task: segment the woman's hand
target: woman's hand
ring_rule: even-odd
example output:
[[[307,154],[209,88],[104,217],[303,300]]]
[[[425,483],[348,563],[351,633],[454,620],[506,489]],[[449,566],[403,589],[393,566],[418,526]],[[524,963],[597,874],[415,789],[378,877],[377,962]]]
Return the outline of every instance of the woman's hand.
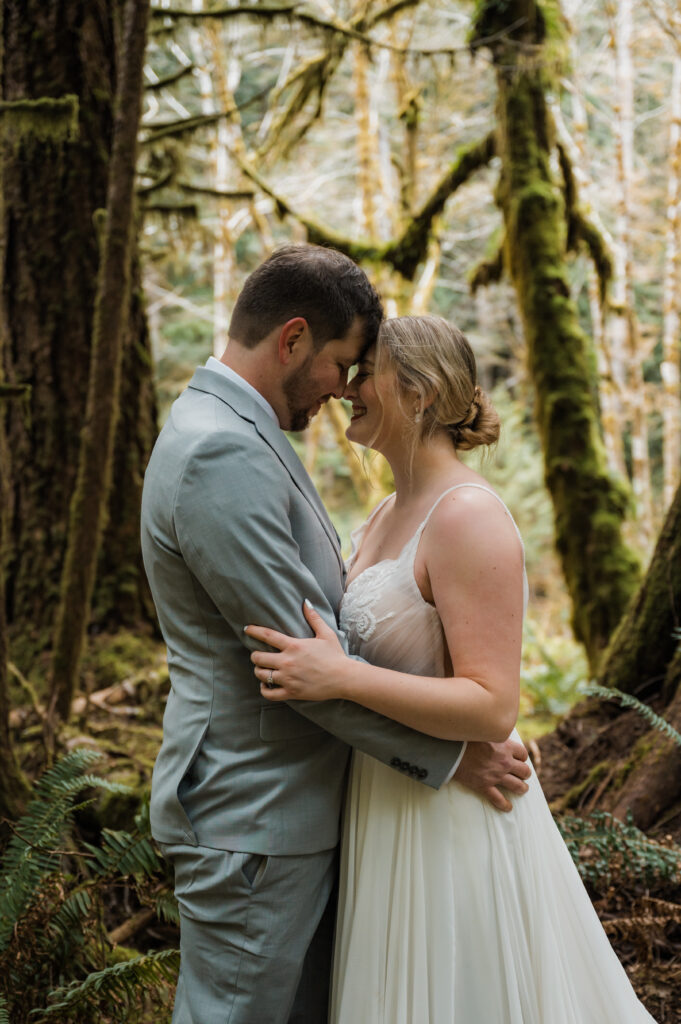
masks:
[[[316,637],[308,639],[296,639],[268,628],[248,625],[244,630],[247,635],[277,649],[280,653],[255,651],[251,655],[262,696],[271,701],[281,701],[293,699],[318,701],[344,697],[344,681],[349,668],[354,664],[345,654],[334,631],[329,628],[307,599],[303,607],[304,615],[314,631]]]

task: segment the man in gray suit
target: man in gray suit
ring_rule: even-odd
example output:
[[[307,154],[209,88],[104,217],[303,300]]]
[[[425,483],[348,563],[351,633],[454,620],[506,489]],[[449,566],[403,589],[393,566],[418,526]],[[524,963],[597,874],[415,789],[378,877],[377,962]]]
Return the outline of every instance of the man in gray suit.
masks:
[[[349,753],[354,746],[435,789],[453,776],[488,795],[500,807],[509,806],[496,785],[523,793],[528,772],[520,745],[458,744],[430,738],[348,702],[273,704],[262,700],[243,627],[258,622],[294,635],[310,635],[301,607],[308,597],[333,628],[345,578],[338,539],[312,483],[282,431],[301,430],[329,397],[341,397],[350,367],[375,339],[382,314],[381,302],[362,271],[341,253],[311,246],[290,246],[275,253],[249,277],[232,313],[229,347],[220,361],[209,358],[174,404],[149,461],[142,502],[142,542],[145,565],[167,648],[171,688],[164,719],[164,737],[153,775],[151,809],[153,835],[173,864],[181,921],[181,966],[173,1022],[183,1024],[325,1024],[327,1011],[332,905],[340,811]]]

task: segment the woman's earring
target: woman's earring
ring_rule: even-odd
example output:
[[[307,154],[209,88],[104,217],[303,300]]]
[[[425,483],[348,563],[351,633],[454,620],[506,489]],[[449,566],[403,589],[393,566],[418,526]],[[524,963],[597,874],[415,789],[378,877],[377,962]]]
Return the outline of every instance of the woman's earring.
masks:
[[[417,408],[414,415],[414,422],[416,423],[420,423],[422,419],[422,412],[420,408]]]

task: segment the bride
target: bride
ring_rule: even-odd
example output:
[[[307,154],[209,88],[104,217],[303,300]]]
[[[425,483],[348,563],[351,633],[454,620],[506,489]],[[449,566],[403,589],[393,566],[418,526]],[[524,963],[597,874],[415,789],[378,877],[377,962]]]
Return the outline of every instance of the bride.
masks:
[[[481,476],[460,461],[456,452],[495,442],[500,429],[497,414],[477,384],[474,355],[464,335],[446,321],[431,317],[403,317],[384,322],[376,347],[367,354],[345,392],[354,410],[347,437],[383,453],[394,473],[395,493],[382,501],[354,537],[340,619],[355,658],[346,656],[333,633],[307,602],[305,613],[316,638],[298,640],[262,627],[248,627],[248,633],[279,651],[252,654],[263,696],[271,700],[352,700],[435,737],[501,742],[513,730],[518,712],[521,635],[527,592],[522,542],[508,509]],[[535,774],[528,793],[505,815],[453,780],[436,792],[414,782],[404,764],[386,765],[355,751],[345,811],[331,1013],[332,1024],[640,1024],[653,1020],[638,1000],[611,947],[552,818]]]

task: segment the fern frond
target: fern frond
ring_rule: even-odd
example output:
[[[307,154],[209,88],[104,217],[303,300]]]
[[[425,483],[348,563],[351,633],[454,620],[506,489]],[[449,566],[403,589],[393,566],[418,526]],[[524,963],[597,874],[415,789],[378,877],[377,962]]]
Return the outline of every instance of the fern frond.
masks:
[[[0,994],[0,1024],[10,1024],[10,1021],[7,1009],[7,1004],[5,998]]]
[[[681,873],[681,847],[664,845],[649,838],[630,821],[622,822],[606,812],[595,812],[585,818],[568,815],[556,820],[557,825],[583,880],[599,885],[610,884],[614,876],[651,883],[656,880],[678,878]]]
[[[154,904],[155,911],[159,920],[164,920],[169,923],[179,925],[180,921],[179,911],[176,898],[173,893],[168,890],[157,895]]]
[[[615,688],[607,688],[594,684],[589,684],[583,691],[586,695],[598,697],[604,700],[618,700],[623,707],[632,708],[642,715],[652,727],[658,730],[674,741],[677,745],[681,746],[681,734],[668,722],[663,718],[655,713],[650,707],[636,698]]]
[[[179,950],[162,950],[142,955],[113,965],[101,971],[92,972],[83,980],[55,990],[49,996],[55,1001],[49,1007],[33,1011],[32,1015],[35,1019],[35,1024],[40,1024],[44,1021],[62,1020],[66,1013],[90,1008],[94,1019],[100,1016],[105,1004],[115,1002],[119,1007],[123,998],[129,1005],[135,1002],[136,995],[150,987],[160,989],[175,983],[180,959]]]
[[[50,939],[59,943],[63,949],[67,949],[81,933],[84,921],[91,912],[93,905],[93,899],[87,887],[83,886],[69,894],[56,912],[46,924],[46,932]]]
[[[83,806],[84,802],[76,803],[78,795],[87,787],[97,787],[126,793],[128,788],[93,775],[90,771],[101,759],[101,754],[85,748],[79,748],[70,752],[44,773],[35,785],[33,797],[17,825],[0,864],[0,951],[4,950],[10,941],[17,921],[35,899],[43,881],[59,869],[61,855],[58,848],[67,833],[67,825],[76,807]]]
[[[97,872],[102,876],[117,875],[150,875],[161,869],[161,861],[151,842],[147,837],[136,832],[132,833],[103,829],[101,839],[101,847],[95,847],[85,843],[87,849],[93,854]]]

